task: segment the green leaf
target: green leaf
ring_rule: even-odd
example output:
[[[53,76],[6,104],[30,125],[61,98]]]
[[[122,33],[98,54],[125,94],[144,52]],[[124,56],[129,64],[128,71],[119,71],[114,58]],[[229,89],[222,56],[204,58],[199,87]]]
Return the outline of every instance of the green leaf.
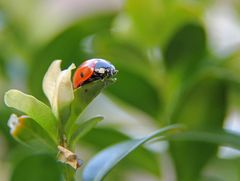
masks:
[[[108,78],[103,80],[98,80],[84,85],[79,87],[79,88],[74,91],[74,99],[71,105],[71,110],[70,117],[67,122],[66,125],[66,130],[67,138],[69,138],[72,131],[71,129],[73,128],[74,124],[79,116],[82,112],[91,102],[103,89],[116,81],[116,79],[112,78]]]
[[[166,127],[159,130],[143,138],[123,142],[112,146],[104,150],[98,154],[91,160],[89,162],[86,166],[83,172],[83,180],[86,181],[99,181],[103,179],[111,170],[116,165],[130,153],[146,142],[154,138],[159,137],[164,138],[169,135],[173,134],[179,131],[182,127],[179,125],[173,125]]]
[[[224,130],[216,130],[198,131],[194,131],[190,130],[185,132],[184,132],[170,138],[179,142],[183,141],[196,142],[202,142],[216,144],[219,146],[225,146],[240,150],[240,135],[236,133]],[[207,175],[205,171],[203,175],[201,175],[205,178],[200,180],[202,181],[206,181],[204,180],[212,181],[214,180],[215,176],[221,180],[225,180],[226,177],[230,180],[234,180],[236,179],[232,179],[230,175],[234,175],[236,176],[232,177],[237,179],[237,175],[235,175],[237,170],[233,169],[238,169],[236,163],[236,159],[229,159],[217,160],[217,162],[212,165],[211,162],[215,159],[211,159],[210,164],[208,162],[207,166],[208,167],[203,169],[207,171]],[[210,177],[209,179],[206,179],[206,176],[209,174],[214,177]],[[229,164],[229,162],[235,163],[234,165]],[[223,163],[220,162],[225,162]],[[218,180],[217,178],[216,181]]]
[[[60,60],[57,60],[53,61],[45,75],[43,81],[43,90],[49,101],[53,112],[56,117],[62,121],[64,117],[63,115],[67,115],[68,113],[68,108],[74,98],[73,89],[71,78],[71,74],[72,70],[76,68],[74,64],[71,64],[68,68],[68,69],[63,70],[62,71],[60,66],[62,61]]]
[[[196,130],[217,129],[221,128],[224,120],[226,109],[226,87],[225,82],[211,76],[212,72],[208,75],[204,74],[205,67],[209,67],[209,60],[206,59],[207,55],[207,40],[205,29],[200,24],[188,23],[177,31],[165,48],[164,53],[164,57],[168,72],[169,79],[164,91],[167,104],[166,107],[167,116],[171,123],[178,123],[186,125],[190,129]],[[196,180],[200,175],[202,170],[209,160],[215,153],[217,149],[217,146],[206,142],[179,142],[173,141],[170,145],[170,150],[176,169],[178,181],[189,181]]]
[[[38,152],[45,151],[56,153],[56,150],[57,146],[46,131],[42,128],[33,120],[27,116],[24,116],[18,117],[14,114],[12,114],[8,122],[8,126],[10,127],[10,132],[13,137],[18,141],[23,144],[28,146]]]
[[[124,159],[116,170],[115,173],[117,173],[124,174],[125,170],[127,173],[129,169],[135,168],[141,170],[141,171],[150,173],[158,177],[161,173],[160,174],[159,162],[156,154],[145,148],[141,147],[139,147],[139,148],[135,150]],[[116,144],[120,142],[126,141],[130,139],[130,137],[116,130],[109,128],[97,127],[99,128],[95,128],[89,133],[81,139],[81,144],[83,140],[83,142],[91,145],[97,152],[110,146]],[[114,174],[111,171],[111,175]]]
[[[186,92],[182,95],[181,100],[176,107],[172,116],[172,123],[177,123],[186,125],[190,130],[197,130],[199,131],[221,129],[224,121],[226,110],[227,88],[224,82],[219,80],[211,79],[205,79],[199,83]],[[200,176],[202,170],[207,163],[217,151],[217,145],[212,144],[204,142],[184,141],[180,142],[176,141],[172,141],[170,145],[170,151],[174,161],[177,173],[178,181],[190,181],[194,180]]]
[[[236,134],[236,133],[224,130],[213,130],[209,131],[187,131],[183,133],[179,133],[177,136],[173,136],[169,139],[171,139],[179,141],[195,141],[211,143],[229,147],[234,148],[240,150],[240,135]]]
[[[205,31],[202,26],[195,24],[186,24],[181,28],[180,28],[177,32],[171,39],[168,43],[165,49],[164,55],[166,62],[167,67],[171,68],[175,68],[181,66],[182,69],[190,68],[192,69],[196,64],[198,65],[201,60],[202,60],[206,53],[206,35]]]
[[[78,140],[94,128],[98,122],[102,121],[105,118],[102,116],[98,116],[94,117],[84,122],[79,125],[76,124],[74,127],[78,127],[77,128],[74,132],[70,139],[70,146],[71,144],[74,148],[74,146]]]
[[[50,108],[46,105],[34,97],[30,95],[25,94],[17,90],[12,89],[5,93],[5,98],[4,96],[5,104],[9,107],[11,107],[23,112],[30,117],[39,124],[42,128],[46,130],[51,137],[56,143],[58,134],[57,129],[57,121]]]
[[[57,163],[55,159],[52,157],[48,155],[34,155],[29,157],[28,157],[21,161],[14,169],[10,180],[13,181],[43,181],[41,180],[48,181],[57,181],[62,180],[62,177],[61,172]]]

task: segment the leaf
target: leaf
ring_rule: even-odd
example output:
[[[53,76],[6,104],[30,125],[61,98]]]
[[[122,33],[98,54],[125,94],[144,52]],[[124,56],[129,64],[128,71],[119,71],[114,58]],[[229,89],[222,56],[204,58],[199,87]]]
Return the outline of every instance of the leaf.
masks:
[[[240,150],[240,135],[236,133],[230,131],[224,130],[216,130],[196,131],[190,130],[185,132],[184,132],[170,138],[170,140],[175,140],[179,142],[183,141],[196,142],[202,142],[216,144],[219,146],[225,146]],[[230,171],[235,174],[239,172],[233,171],[233,169],[236,168],[236,165],[230,165],[226,163],[220,164],[222,163],[219,163],[220,160],[216,163],[215,164],[213,168],[210,167],[212,167],[213,165],[210,163],[214,160],[215,156],[207,165],[207,168],[204,168],[204,170],[207,170],[207,173],[212,173],[209,175],[216,176],[216,178],[222,178],[223,181],[226,178],[231,178],[229,174],[230,172],[228,171]],[[237,163],[235,159],[224,159],[220,161],[222,162],[231,161],[233,161],[233,163]],[[212,181],[214,177],[210,177],[209,181]],[[203,177],[206,177],[206,172],[204,172]],[[209,167],[211,168],[211,169],[210,170],[212,171],[209,171]],[[233,177],[237,179],[238,181],[237,177]],[[218,171],[221,170],[220,172]]]
[[[10,132],[13,137],[19,142],[32,148],[38,152],[41,151],[47,151],[56,152],[56,146],[57,146],[51,138],[50,138],[48,133],[42,128],[33,120],[27,116],[22,116],[18,117],[14,114],[12,114],[9,119],[8,124],[10,128]]]
[[[172,116],[172,123],[177,123],[186,125],[190,130],[201,131],[205,131],[211,129],[213,130],[222,128],[223,123],[225,116],[226,110],[227,88],[224,82],[219,80],[211,79],[205,79],[199,83],[186,92],[182,95],[181,100],[176,107]],[[177,172],[177,176],[180,181],[190,181],[194,180],[199,177],[203,168],[217,151],[217,145],[212,144],[205,142],[184,141],[180,142],[176,141],[172,141],[170,144],[170,150]]]
[[[145,148],[141,147],[140,147],[126,157],[127,158],[122,161],[120,166],[116,169],[115,173],[116,173],[124,174],[125,170],[127,173],[129,169],[136,168],[144,172],[147,172],[159,177],[160,173],[159,162],[156,154]],[[81,144],[83,140],[83,142],[91,145],[91,147],[94,147],[94,150],[99,151],[114,144],[116,144],[120,142],[126,141],[130,139],[130,137],[116,130],[109,128],[97,127],[99,128],[94,128],[91,132],[86,135],[81,139]],[[111,175],[114,174],[114,173],[111,173]]]
[[[164,50],[164,57],[168,72],[169,79],[164,91],[167,104],[165,107],[170,123],[177,123],[186,125],[190,129],[196,130],[217,129],[221,128],[222,126],[226,110],[226,86],[224,81],[220,81],[216,78],[206,75],[202,75],[206,68],[210,64],[206,58],[208,57],[207,50],[207,39],[204,27],[200,24],[192,23],[188,23],[178,30],[168,43]],[[204,166],[215,153],[217,149],[217,146],[206,142],[182,142],[172,141],[170,144],[170,152],[176,167],[177,177],[178,181],[190,181],[198,179]]]
[[[43,85],[42,83],[43,90],[51,105],[52,106],[54,101],[53,100],[54,94],[55,92],[57,79],[61,71],[61,60],[56,60],[52,62],[48,69],[48,70],[45,75],[43,79]]]
[[[53,112],[57,118],[61,118],[61,121],[65,117],[63,116],[68,115],[64,112],[68,112],[68,107],[73,100],[74,99],[73,88],[71,78],[71,70],[75,68],[75,64],[71,64],[68,69],[61,71],[61,60],[56,60],[54,61],[53,61],[45,75],[43,81],[43,88],[44,92],[48,99],[51,105]]]
[[[70,117],[67,122],[65,128],[66,128],[67,138],[69,139],[71,132],[71,130],[74,124],[79,116],[82,112],[91,102],[103,89],[116,81],[116,79],[112,78],[105,78],[107,79],[99,80],[95,81],[84,85],[79,87],[79,88],[74,91],[74,100],[71,105],[71,110]]]
[[[50,108],[46,105],[34,97],[30,95],[25,94],[17,90],[12,89],[5,93],[5,98],[4,96],[5,104],[9,107],[11,107],[23,112],[30,117],[39,124],[42,128],[46,130],[51,137],[56,143],[58,134],[57,129],[57,121]]]
[[[69,144],[74,146],[78,140],[94,128],[98,122],[102,121],[105,118],[102,116],[97,116],[95,117],[94,117],[84,122],[79,125],[76,125],[74,126],[78,128],[74,131],[74,132],[70,139],[70,143]]]
[[[123,142],[112,146],[102,151],[98,154],[92,159],[89,162],[84,169],[83,174],[83,180],[86,181],[99,181],[103,179],[110,171],[116,165],[130,153],[146,142],[154,138],[159,137],[165,138],[168,134],[169,135],[173,134],[179,131],[182,127],[179,125],[172,125],[167,127],[166,127],[159,130],[143,138]]]
[[[177,136],[173,136],[169,139],[171,140],[171,139],[179,141],[195,141],[211,143],[229,147],[234,148],[240,150],[240,135],[233,132],[228,131],[224,130],[212,130],[210,131],[187,131],[183,133],[179,133]]]
[[[48,155],[35,155],[28,157],[23,160],[19,163],[17,165],[14,169],[10,180],[13,181],[43,181],[41,180],[48,181],[53,181],[62,180],[62,177],[61,172],[57,163],[54,158]]]
[[[206,53],[206,35],[205,31],[202,26],[195,24],[186,24],[181,28],[177,31],[177,32],[171,39],[168,43],[165,49],[164,55],[167,67],[170,68],[174,68],[177,66],[181,66],[182,69],[191,68],[192,68],[202,60]]]

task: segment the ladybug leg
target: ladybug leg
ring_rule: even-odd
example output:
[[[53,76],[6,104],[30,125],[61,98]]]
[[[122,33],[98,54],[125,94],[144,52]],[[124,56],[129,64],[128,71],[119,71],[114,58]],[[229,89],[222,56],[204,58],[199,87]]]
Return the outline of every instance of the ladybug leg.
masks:
[[[98,80],[105,78],[99,74],[95,72],[94,72],[92,76],[82,84],[82,85]]]

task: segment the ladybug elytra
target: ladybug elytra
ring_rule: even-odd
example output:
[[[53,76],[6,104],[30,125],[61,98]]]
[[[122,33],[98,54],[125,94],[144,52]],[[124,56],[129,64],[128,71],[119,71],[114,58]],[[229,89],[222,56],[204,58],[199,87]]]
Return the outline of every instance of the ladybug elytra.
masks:
[[[105,60],[101,59],[91,59],[82,63],[77,69],[74,74],[73,79],[73,85],[75,89],[79,87],[84,84],[97,80],[102,79],[106,77],[111,77],[117,73],[117,71],[113,65],[109,62]]]

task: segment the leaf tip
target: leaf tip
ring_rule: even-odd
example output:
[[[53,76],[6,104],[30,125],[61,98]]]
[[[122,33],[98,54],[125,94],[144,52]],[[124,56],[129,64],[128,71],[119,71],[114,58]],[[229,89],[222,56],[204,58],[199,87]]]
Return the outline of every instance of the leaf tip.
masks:
[[[18,134],[22,127],[24,127],[26,117],[27,118],[29,117],[27,116],[23,116],[17,117],[17,115],[16,114],[12,114],[9,119],[7,124],[8,124],[9,129],[10,127],[10,133],[11,133],[13,137],[17,137]]]
[[[13,93],[18,92],[19,92],[19,91],[15,89],[12,89],[8,90],[6,93],[5,91],[4,98],[4,102],[6,106],[11,107],[10,105],[10,101],[9,100],[11,99],[11,95],[13,95]]]

